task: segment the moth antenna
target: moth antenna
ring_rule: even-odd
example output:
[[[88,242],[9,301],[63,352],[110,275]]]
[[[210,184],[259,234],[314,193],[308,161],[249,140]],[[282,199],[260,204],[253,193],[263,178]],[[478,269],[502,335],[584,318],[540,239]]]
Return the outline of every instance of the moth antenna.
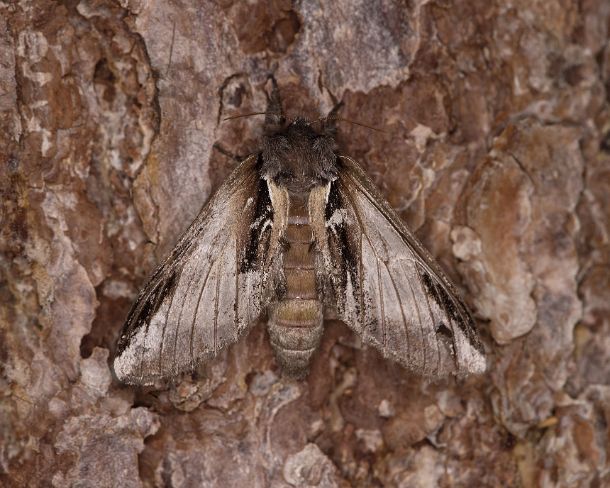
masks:
[[[258,115],[265,115],[269,114],[265,111],[266,112],[255,112],[230,116],[223,118],[223,122],[226,121],[240,118],[253,116]]]
[[[375,131],[382,133],[387,133],[387,132],[381,129],[371,126],[358,122],[348,119],[339,117],[335,117],[334,120],[348,123],[366,128]]]
[[[362,127],[375,131],[382,133],[388,133],[381,129],[348,119],[342,117],[338,117],[336,114],[341,107],[343,106],[343,102],[341,102],[335,106],[327,116],[318,119],[313,123],[318,123],[322,122],[325,128],[331,131],[335,131],[335,126],[334,122],[338,121],[341,122],[345,122]]]
[[[373,130],[379,132],[386,133],[383,130],[358,122],[337,116],[340,109],[345,105],[343,101],[339,101],[329,88],[326,89],[334,105],[330,112],[326,116],[319,119],[315,122],[324,122],[325,129],[335,133],[336,129],[334,122],[339,121],[346,122]]]

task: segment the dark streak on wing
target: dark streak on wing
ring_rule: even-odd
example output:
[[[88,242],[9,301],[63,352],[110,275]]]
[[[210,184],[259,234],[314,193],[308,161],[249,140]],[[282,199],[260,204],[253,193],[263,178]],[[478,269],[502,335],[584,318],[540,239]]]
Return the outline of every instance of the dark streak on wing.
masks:
[[[451,353],[451,358],[456,369],[460,369],[456,355],[455,337],[452,329],[446,326],[443,321],[439,321],[439,322],[435,329],[437,340],[439,339],[447,345],[450,349]],[[440,354],[440,348],[439,351]]]
[[[427,294],[432,297],[441,309],[445,310],[449,317],[457,322],[463,331],[464,325],[462,320],[459,316],[456,308],[446,291],[441,287],[435,286],[430,275],[424,270],[422,270],[421,277],[422,277],[422,281],[426,288]]]
[[[458,326],[473,344],[480,346],[478,339],[474,333],[474,323],[470,313],[466,310],[460,304],[456,304],[449,295],[447,291],[438,283],[435,284],[429,274],[424,271],[422,280],[429,294],[436,302]]]
[[[338,276],[341,280],[340,285],[343,290],[346,287],[348,276],[351,277],[351,281],[354,287],[354,293],[356,297],[360,292],[358,285],[359,281],[356,276],[358,272],[358,260],[357,255],[349,238],[347,223],[344,219],[332,225],[333,232],[328,232],[328,242],[329,248],[334,250],[341,259],[336,259],[335,263],[341,266],[340,272]],[[327,205],[325,209],[325,218],[327,223],[331,219],[335,211],[343,210],[347,212],[346,206],[338,186],[338,180],[334,180],[330,185]]]
[[[271,232],[271,228],[269,224],[273,222],[274,213],[267,183],[263,178],[259,178],[258,182],[256,198],[256,205],[252,219],[250,219],[253,223],[249,230],[245,251],[241,260],[239,268],[240,273],[245,273],[252,270],[259,269],[260,264],[260,258],[267,256],[270,243]]]
[[[437,325],[436,330],[436,332],[441,335],[453,342],[453,333],[442,321]]]
[[[135,302],[130,311],[126,322],[129,326],[125,332],[120,338],[118,345],[118,352],[122,351],[131,338],[138,330],[141,326],[145,324],[147,329],[151,319],[158,310],[163,302],[164,298],[170,294],[173,294],[179,281],[180,273],[177,269],[174,269],[169,276],[165,279],[160,278],[148,297],[144,300],[139,299]],[[162,273],[155,273],[155,278]]]

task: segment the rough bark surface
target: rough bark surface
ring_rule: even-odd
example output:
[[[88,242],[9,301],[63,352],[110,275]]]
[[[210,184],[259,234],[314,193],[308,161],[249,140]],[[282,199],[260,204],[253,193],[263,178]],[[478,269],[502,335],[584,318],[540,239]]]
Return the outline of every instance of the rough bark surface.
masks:
[[[0,3],[0,483],[4,486],[320,486],[563,486],[610,486],[610,3],[606,0],[297,0],[210,1],[196,0],[9,0]],[[140,285],[236,163],[228,154],[245,155],[256,150],[262,122],[257,116],[221,123],[226,116],[265,109],[264,81],[272,71],[278,79],[289,114],[324,115],[338,98],[345,102],[342,117],[383,129],[383,133],[344,123],[339,137],[343,152],[359,160],[393,205],[461,287],[474,313],[489,356],[488,374],[457,383],[428,384],[362,348],[344,325],[330,322],[308,380],[292,383],[280,378],[263,325],[199,372],[158,388],[134,389],[116,383],[109,367],[117,335]]]

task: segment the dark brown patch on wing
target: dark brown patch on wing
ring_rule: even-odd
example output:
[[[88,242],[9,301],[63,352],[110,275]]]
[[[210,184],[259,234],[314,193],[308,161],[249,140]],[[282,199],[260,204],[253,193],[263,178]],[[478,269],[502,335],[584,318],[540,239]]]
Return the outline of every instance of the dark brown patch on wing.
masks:
[[[267,183],[264,179],[259,178],[256,194],[256,204],[253,216],[249,221],[253,222],[250,227],[247,240],[245,251],[240,263],[240,272],[245,273],[255,269],[259,269],[261,262],[267,255],[270,243],[272,223],[274,217],[274,213]]]
[[[339,259],[335,259],[335,263],[340,266],[340,285],[343,290],[346,286],[349,275],[354,286],[359,282],[355,277],[358,270],[358,258],[349,237],[348,225],[343,217],[339,221],[334,222],[330,225],[331,229],[328,233],[328,245],[334,252]],[[325,219],[328,224],[336,211],[343,211],[346,215],[347,209],[341,193],[338,186],[338,180],[334,180],[330,185],[328,201],[325,211]]]
[[[437,334],[439,334],[445,337],[451,341],[453,341],[453,332],[442,322],[441,322],[437,325],[436,330]]]
[[[422,270],[422,280],[427,292],[435,301],[459,327],[461,331],[465,334],[472,343],[482,349],[474,330],[474,323],[472,318],[468,312],[463,308],[460,310],[443,286],[437,283],[434,283],[432,278],[426,271]]]
[[[180,274],[178,270],[174,270],[164,279],[160,279],[154,287],[146,300],[138,299],[135,303],[130,312],[127,319],[126,324],[128,324],[124,333],[120,338],[118,344],[118,351],[121,352],[138,329],[144,325],[148,328],[150,321],[160,307],[166,297],[174,293],[179,280]],[[160,269],[157,274],[160,274]]]
[[[352,209],[345,200],[344,196],[337,179],[330,184],[327,204],[324,212],[324,216],[328,230],[328,247],[334,257],[333,262],[337,268],[334,272],[334,278],[331,282],[335,300],[347,291],[348,279],[352,284],[352,292],[355,299],[356,313],[360,316],[361,291],[360,286],[360,257],[357,244],[358,236],[350,234],[350,226],[346,216],[351,215]],[[338,219],[331,221],[336,211],[343,212]]]
[[[462,321],[458,314],[457,310],[451,299],[443,287],[436,285],[429,274],[424,270],[422,270],[422,280],[427,292],[443,310],[448,314],[450,318],[456,321],[461,326]]]

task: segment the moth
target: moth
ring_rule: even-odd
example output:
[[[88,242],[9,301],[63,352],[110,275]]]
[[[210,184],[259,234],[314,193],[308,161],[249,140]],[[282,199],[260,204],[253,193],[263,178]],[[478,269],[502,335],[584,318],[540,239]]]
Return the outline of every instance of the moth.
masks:
[[[340,319],[368,345],[375,347],[385,357],[420,375],[434,378],[483,372],[487,364],[470,313],[449,279],[388,204],[359,165],[349,157],[337,152],[335,110],[318,127],[302,118],[286,121],[275,79],[268,99],[261,150],[245,159],[215,193],[141,291],[128,316],[117,345],[114,369],[119,381],[144,385],[191,370],[240,339],[265,314],[270,341],[281,370],[290,377],[303,378],[324,332],[324,315]]]

